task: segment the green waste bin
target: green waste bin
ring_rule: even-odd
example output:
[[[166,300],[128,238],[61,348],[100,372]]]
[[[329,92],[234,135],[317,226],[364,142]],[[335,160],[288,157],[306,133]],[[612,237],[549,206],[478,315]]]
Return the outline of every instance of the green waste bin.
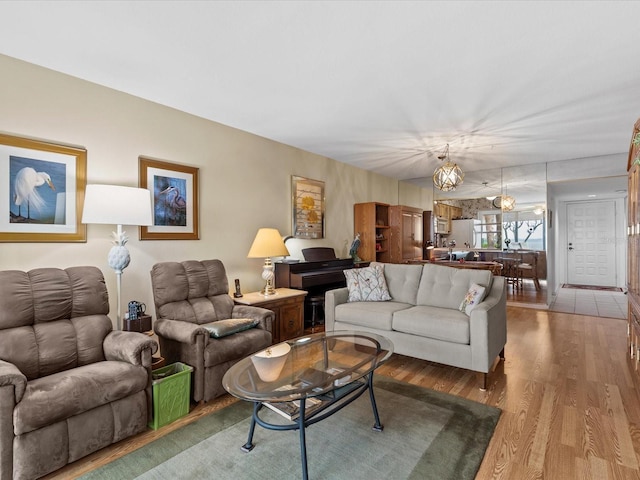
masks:
[[[148,425],[155,430],[176,420],[188,414],[190,405],[190,396],[191,374],[194,368],[181,362],[177,362],[152,371],[153,419]]]

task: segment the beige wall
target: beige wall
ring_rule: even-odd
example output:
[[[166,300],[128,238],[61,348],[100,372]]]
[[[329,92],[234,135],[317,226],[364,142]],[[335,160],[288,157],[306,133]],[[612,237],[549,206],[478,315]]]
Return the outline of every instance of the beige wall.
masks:
[[[134,298],[153,306],[148,272],[156,262],[216,258],[224,261],[230,281],[239,277],[244,292],[259,289],[262,260],[245,258],[258,227],[276,227],[283,235],[291,233],[290,176],[295,175],[326,181],[326,238],[322,240],[292,240],[287,243],[293,257],[300,257],[300,249],[312,246],[331,246],[341,256],[346,256],[353,236],[353,203],[372,201],[409,205],[427,209],[432,201],[432,192],[323,157],[84,81],[0,55],[0,132],[82,147],[87,150],[88,182],[138,186],[138,159],[140,155],[197,167],[200,174],[200,241],[139,241],[135,227],[124,227],[130,237],[128,245],[132,259],[123,276],[123,304]],[[107,225],[88,225],[87,243],[0,243],[0,270],[12,269],[27,270],[40,267],[64,267],[76,265],[96,265],[103,271],[110,292],[112,314],[115,310],[115,276],[106,261],[112,227]],[[7,195],[8,179],[0,179],[0,184]]]

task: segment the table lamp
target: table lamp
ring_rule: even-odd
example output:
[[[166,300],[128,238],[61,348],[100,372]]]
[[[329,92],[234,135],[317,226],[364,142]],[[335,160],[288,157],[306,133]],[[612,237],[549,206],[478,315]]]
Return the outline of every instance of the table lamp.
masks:
[[[273,228],[260,228],[257,233],[249,252],[247,258],[265,258],[262,276],[266,283],[264,288],[260,293],[265,296],[276,294],[273,281],[275,276],[274,269],[271,257],[286,256],[290,254],[284,243],[283,239],[278,230]]]
[[[151,192],[146,189],[113,185],[87,185],[85,195],[82,223],[89,224],[117,224],[117,232],[112,232],[114,245],[108,255],[108,264],[115,271],[117,282],[117,314],[116,329],[120,331],[122,327],[121,318],[121,278],[123,271],[130,263],[130,255],[125,245],[128,239],[122,228],[123,225],[148,226],[153,224],[151,197]]]

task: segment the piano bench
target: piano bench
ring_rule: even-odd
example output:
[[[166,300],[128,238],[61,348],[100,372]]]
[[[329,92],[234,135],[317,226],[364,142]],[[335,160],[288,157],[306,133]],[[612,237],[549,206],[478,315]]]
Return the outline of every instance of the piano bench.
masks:
[[[315,328],[319,323],[319,308],[323,308],[322,309],[324,315],[324,295],[316,295],[308,298],[309,304],[312,310],[311,321],[311,325],[312,333],[315,333]],[[320,322],[324,324],[324,321]]]

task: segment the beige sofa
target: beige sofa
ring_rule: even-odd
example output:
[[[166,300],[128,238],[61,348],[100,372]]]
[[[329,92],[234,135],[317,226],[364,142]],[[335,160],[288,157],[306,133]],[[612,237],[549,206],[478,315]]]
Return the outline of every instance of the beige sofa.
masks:
[[[35,479],[104,447],[145,430],[151,414],[151,362],[158,345],[146,335],[132,332],[112,331],[107,290],[101,271],[94,267],[74,267],[66,269],[46,268],[27,271],[0,271],[0,479]]]
[[[395,264],[383,264],[385,280],[392,300],[379,302],[348,302],[348,287],[327,291],[325,299],[326,331],[341,330],[356,330],[378,333],[393,341],[395,353],[471,370],[483,373],[482,388],[487,389],[487,375],[498,356],[504,359],[504,347],[506,343],[506,284],[503,276],[494,276],[487,270],[461,269],[431,264],[419,265]],[[458,309],[472,282],[487,288],[486,296],[468,315]]]

